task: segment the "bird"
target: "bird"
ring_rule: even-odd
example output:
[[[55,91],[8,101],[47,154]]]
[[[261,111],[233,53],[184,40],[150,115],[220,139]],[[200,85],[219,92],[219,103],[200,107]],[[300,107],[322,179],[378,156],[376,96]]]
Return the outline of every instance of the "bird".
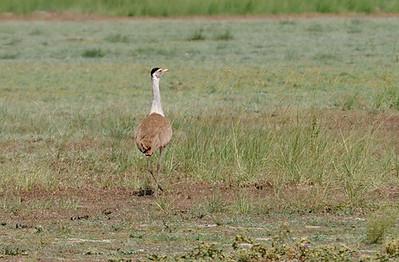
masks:
[[[135,131],[134,139],[138,148],[147,158],[147,168],[152,177],[155,181],[157,187],[155,191],[156,196],[158,193],[158,189],[163,192],[163,188],[159,184],[156,177],[159,177],[159,172],[160,174],[163,149],[168,145],[172,137],[172,128],[169,119],[166,118],[161,105],[160,87],[159,85],[161,76],[168,72],[168,69],[163,69],[159,67],[155,67],[150,71],[152,86],[153,98],[150,113],[140,122]],[[156,172],[156,176],[154,174],[150,159],[158,149],[159,151],[159,155]]]

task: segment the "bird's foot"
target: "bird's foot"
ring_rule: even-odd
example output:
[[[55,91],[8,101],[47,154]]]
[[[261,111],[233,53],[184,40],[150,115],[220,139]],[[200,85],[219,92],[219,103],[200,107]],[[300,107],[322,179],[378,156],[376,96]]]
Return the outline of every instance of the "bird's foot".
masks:
[[[162,192],[164,192],[164,189],[158,184],[157,183],[157,188]]]

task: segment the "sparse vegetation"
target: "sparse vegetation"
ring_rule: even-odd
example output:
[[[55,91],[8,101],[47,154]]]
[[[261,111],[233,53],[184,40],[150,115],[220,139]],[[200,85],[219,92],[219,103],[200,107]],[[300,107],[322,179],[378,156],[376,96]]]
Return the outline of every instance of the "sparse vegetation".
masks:
[[[26,254],[33,260],[75,259],[79,260],[145,260],[151,253],[154,259],[189,257],[219,258],[236,260],[275,259],[319,260],[395,259],[398,233],[397,210],[399,175],[398,139],[399,113],[397,105],[399,74],[395,46],[399,25],[396,19],[362,17],[354,18],[304,19],[197,20],[193,24],[181,19],[160,20],[147,19],[92,21],[6,21],[0,25],[0,70],[0,259],[9,260]],[[145,163],[136,149],[132,137],[136,124],[147,112],[151,95],[149,71],[152,66],[165,66],[171,71],[160,85],[165,111],[173,122],[174,138],[165,154],[163,175],[159,180],[166,190],[157,200],[152,197],[151,185],[147,178]],[[190,36],[201,29],[201,41],[190,41]],[[243,235],[232,246],[232,241],[237,234]],[[229,33],[218,42],[216,35]],[[352,26],[359,32],[348,32]]]
[[[232,245],[233,249],[229,250],[221,248],[211,243],[202,242],[186,254],[176,256],[158,255],[152,255],[147,258],[153,261],[184,260],[206,260],[233,261],[349,261],[365,261],[363,259],[374,261],[391,261],[388,259],[393,259],[398,257],[397,243],[393,241],[387,244],[386,250],[382,254],[378,253],[374,256],[363,256],[359,260],[360,250],[352,250],[343,245],[318,245],[313,243],[305,238],[296,241],[284,242],[273,241],[270,245],[259,243],[249,238],[237,235]]]
[[[390,241],[385,244],[385,251],[387,255],[391,258],[399,258],[399,239],[395,239]]]
[[[381,243],[384,239],[387,232],[392,227],[393,227],[398,217],[398,215],[390,210],[384,210],[374,214],[369,218],[367,228],[367,234],[366,241],[371,244]],[[387,250],[394,250],[395,243],[393,241],[391,245],[387,246]],[[387,252],[390,253],[395,253],[393,252]]]
[[[196,30],[195,30],[192,35],[187,39],[190,41],[194,41],[205,40],[206,38],[204,34],[204,30],[201,28]]]
[[[4,54],[0,54],[0,59],[5,59],[3,60],[11,59],[15,59],[19,56],[18,55],[17,53],[8,53]]]
[[[5,249],[4,247],[3,254],[6,256],[16,256],[27,255],[27,253],[23,250],[19,249],[18,247],[14,248],[15,247],[6,247]]]
[[[227,28],[224,32],[220,33],[218,33],[215,37],[216,40],[228,41],[233,39],[234,38],[232,32],[228,29]]]
[[[100,58],[105,56],[105,52],[102,50],[98,48],[96,49],[88,49],[83,51],[82,53],[82,57],[91,58]]]
[[[129,41],[129,40],[128,36],[120,34],[113,34],[108,36],[104,39],[107,41],[113,43],[128,43]]]

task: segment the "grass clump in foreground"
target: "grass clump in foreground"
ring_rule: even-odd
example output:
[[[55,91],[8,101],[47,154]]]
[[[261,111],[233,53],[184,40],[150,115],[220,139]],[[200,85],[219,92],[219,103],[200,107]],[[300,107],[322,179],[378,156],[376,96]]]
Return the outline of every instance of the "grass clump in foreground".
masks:
[[[373,13],[386,12],[393,13],[399,11],[399,6],[395,0],[354,0],[350,1],[342,0],[329,1],[319,0],[306,0],[302,1],[292,0],[271,0],[267,1],[257,0],[222,0],[218,1],[206,0],[202,1],[186,0],[174,0],[166,2],[159,0],[144,1],[138,0],[120,0],[116,1],[96,0],[70,0],[58,1],[42,0],[38,1],[22,0],[16,2],[12,0],[3,0],[0,4],[0,12],[13,12],[19,14],[27,14],[37,11],[70,11],[86,13],[127,16],[179,16],[202,15],[245,15],[301,13],[339,13],[346,12]]]
[[[388,241],[385,245],[385,251],[390,258],[399,258],[399,239],[395,239],[395,240]]]
[[[270,261],[353,261],[358,260],[361,255],[359,250],[353,250],[343,245],[318,245],[313,243],[305,238],[294,241],[290,241],[279,239],[274,239],[270,245],[266,245],[262,243],[257,242],[250,238],[238,234],[231,245],[232,249],[221,248],[216,245],[211,243],[203,242],[185,254],[176,256],[172,256],[152,255],[147,258],[153,261],[164,261],[169,259],[173,259],[177,260],[182,259],[206,260],[211,259],[222,261],[257,261],[261,260]],[[385,250],[372,256],[364,256],[363,259],[384,261],[391,259],[399,258],[398,247],[398,239],[387,243]]]
[[[390,210],[383,210],[371,216],[368,221],[366,241],[371,244],[374,244],[382,242],[387,232],[388,231],[394,226],[397,219],[399,217],[398,214],[394,213]]]

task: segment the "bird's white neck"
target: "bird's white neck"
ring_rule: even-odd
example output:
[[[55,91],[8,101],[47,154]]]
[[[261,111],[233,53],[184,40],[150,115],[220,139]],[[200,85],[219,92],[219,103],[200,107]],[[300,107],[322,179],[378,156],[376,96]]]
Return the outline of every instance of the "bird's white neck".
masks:
[[[150,114],[155,113],[159,114],[163,116],[164,116],[164,113],[162,109],[161,102],[160,91],[159,86],[160,78],[154,77],[152,79],[153,97],[152,105],[151,109]]]

